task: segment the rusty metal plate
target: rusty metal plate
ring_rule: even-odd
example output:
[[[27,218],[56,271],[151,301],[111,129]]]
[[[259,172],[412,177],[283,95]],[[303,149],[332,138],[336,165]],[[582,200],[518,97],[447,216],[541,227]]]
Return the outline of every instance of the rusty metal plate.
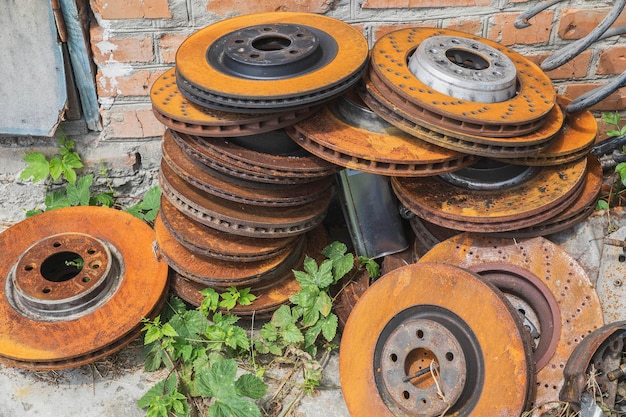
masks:
[[[177,210],[166,198],[162,197],[159,215],[164,225],[176,240],[192,252],[205,256],[232,262],[253,262],[273,258],[286,251],[294,244],[299,236],[271,239],[240,236],[214,229],[197,222]]]
[[[449,183],[437,177],[413,178],[392,178],[392,186],[401,203],[412,212],[430,222],[453,229],[488,233],[514,230],[538,224],[551,218],[571,204],[581,192],[585,182],[587,159],[555,167],[544,167],[532,178],[521,184],[501,190],[469,190]]]
[[[617,384],[617,379],[611,374],[619,369],[624,348],[624,338],[626,330],[626,321],[619,322],[611,323],[597,329],[587,336],[576,348],[569,359],[563,372],[565,381],[560,393],[560,399],[580,406],[581,396],[588,388],[588,383],[592,366],[595,371],[595,379],[603,396],[603,403],[613,409]],[[610,374],[612,379],[608,378]]]
[[[190,185],[171,170],[168,165],[162,162],[159,174],[159,180],[164,196],[176,208],[198,222],[221,231],[238,235],[261,238],[278,238],[296,235],[317,227],[323,220],[330,202],[331,194],[329,190],[317,200],[307,204],[294,207],[272,207],[252,206],[233,202],[213,196]]]
[[[419,416],[462,415],[491,416],[519,416],[526,407],[534,384],[534,370],[528,338],[517,313],[498,290],[469,271],[446,264],[425,263],[406,266],[388,273],[373,284],[358,301],[347,322],[341,342],[340,371],[341,385],[350,415],[362,417]],[[438,369],[436,381],[430,366]],[[436,393],[440,387],[446,400]],[[476,300],[480,300],[480,308],[476,308]]]
[[[0,361],[11,366],[33,369],[59,369],[77,366],[91,362],[117,351],[137,337],[141,329],[141,318],[157,315],[167,293],[167,264],[157,259],[153,253],[154,233],[150,227],[135,217],[117,210],[97,207],[71,207],[43,213],[16,224],[0,234],[0,275],[5,293],[0,302]]]
[[[536,350],[538,367],[534,404],[538,405],[557,400],[563,381],[563,370],[568,359],[576,347],[593,331],[603,325],[601,305],[594,286],[581,266],[568,254],[556,245],[543,238],[535,238],[526,240],[500,239],[465,233],[451,238],[437,245],[420,258],[420,262],[443,262],[477,272],[488,281],[498,274],[508,277],[509,281],[519,280],[519,286],[502,290],[520,300],[519,308],[524,310],[525,315],[540,334],[539,343]],[[539,320],[542,316],[555,318],[543,327]]]
[[[188,183],[201,190],[221,198],[240,203],[253,205],[281,207],[295,206],[308,203],[316,200],[331,187],[335,177],[330,176],[314,181],[299,185],[279,184],[265,184],[233,177],[214,170],[209,167],[193,161],[178,145],[167,131],[163,138],[162,147],[162,158],[177,175],[185,179]]]
[[[183,133],[205,137],[228,137],[243,136],[276,130],[300,121],[310,116],[319,110],[319,106],[301,108],[286,112],[258,114],[225,112],[200,106],[188,101],[180,92],[176,83],[175,69],[173,68],[164,73],[153,83],[150,95],[155,116],[165,126]]]
[[[248,306],[243,306],[239,305],[229,311],[240,316],[251,316],[255,318],[259,318],[270,317],[272,312],[289,302],[289,298],[298,292],[301,288],[294,276],[293,271],[289,271],[282,276],[274,279],[270,285],[265,288],[259,289],[254,289],[253,293],[257,298]],[[172,282],[172,290],[181,298],[193,305],[198,306],[202,303],[203,296],[198,292],[208,287],[188,279],[174,272]],[[328,243],[328,235],[326,231],[323,227],[319,227],[306,233],[306,252],[319,262],[323,260],[321,253],[323,249]],[[303,268],[303,260],[293,269],[300,270]]]
[[[544,120],[544,124],[534,131],[521,135],[504,138],[481,136],[455,131],[455,124],[437,126],[426,119],[416,118],[405,104],[391,102],[366,78],[366,89],[362,95],[363,99],[379,116],[400,129],[422,140],[444,148],[475,155],[499,158],[519,158],[523,156],[532,156],[549,148],[554,137],[561,128],[563,121],[563,113],[558,106],[554,106]]]
[[[586,111],[573,114],[566,114],[565,120],[561,129],[551,142],[550,147],[536,155],[522,158],[515,158],[507,159],[507,162],[514,164],[543,166],[550,165],[557,165],[573,161],[586,156],[594,145],[598,127],[596,119],[591,112]],[[563,96],[557,96],[557,103],[563,110],[571,100]]]
[[[285,129],[290,136],[301,146],[318,157],[347,168],[388,176],[424,176],[453,171],[473,163],[478,159],[473,156],[435,146],[411,136],[381,120],[370,110],[348,98],[341,97],[328,105],[314,116]]]
[[[369,48],[363,34],[345,22],[317,14],[286,12],[277,13],[273,12],[240,16],[215,23],[194,33],[181,44],[176,55],[176,69],[179,88],[187,97],[208,107],[246,111],[263,109],[264,111],[296,107],[332,98],[357,82],[367,64]]]
[[[231,286],[261,288],[271,285],[272,281],[290,271],[304,255],[303,251],[305,246],[303,234],[290,249],[268,259],[246,263],[225,261],[210,257],[201,255],[190,250],[179,243],[164,225],[160,217],[156,217],[155,230],[159,253],[167,262],[171,268],[188,279],[208,286],[226,288]]]
[[[193,160],[218,171],[235,177],[262,183],[293,184],[300,184],[317,180],[336,173],[343,168],[326,161],[303,150],[282,155],[274,155],[244,148],[221,138],[213,138],[210,142],[194,136],[186,135],[169,130],[168,132],[176,142]],[[282,130],[280,134],[286,135]]]
[[[388,99],[395,103],[409,103],[412,108],[411,114],[420,118],[438,118],[448,124],[456,123],[458,131],[491,137],[517,136],[532,132],[542,125],[545,117],[555,106],[555,95],[550,79],[539,67],[523,56],[495,42],[460,32],[449,30],[425,28],[409,28],[392,32],[380,38],[372,48],[369,76],[371,80]],[[509,100],[495,103],[485,103],[460,100],[439,92],[427,86],[411,73],[408,67],[407,62],[420,43],[429,38],[437,36],[449,36],[470,39],[479,44],[484,44],[496,49],[512,60],[517,72],[518,94]]]

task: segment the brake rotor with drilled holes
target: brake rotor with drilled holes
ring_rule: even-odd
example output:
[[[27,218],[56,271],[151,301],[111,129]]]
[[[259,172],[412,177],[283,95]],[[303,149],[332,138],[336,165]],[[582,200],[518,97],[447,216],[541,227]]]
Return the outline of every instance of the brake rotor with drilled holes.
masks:
[[[238,305],[230,311],[240,316],[252,316],[256,318],[270,317],[272,312],[289,302],[289,298],[298,292],[301,288],[294,277],[293,271],[289,271],[282,276],[275,278],[270,285],[265,288],[259,289],[255,289],[251,292],[257,297],[249,306]],[[193,305],[198,306],[202,303],[203,297],[199,292],[208,287],[190,280],[179,274],[174,272],[172,282],[172,289],[179,297]],[[316,260],[321,263],[323,259],[319,258],[323,248],[327,246],[328,242],[328,236],[324,227],[319,227],[306,233],[306,252],[313,254],[318,254]],[[302,270],[304,264],[301,262],[293,268],[297,270]]]
[[[253,262],[273,258],[286,251],[296,242],[298,236],[272,239],[263,239],[240,236],[220,231],[196,222],[176,209],[166,198],[162,197],[159,215],[162,222],[172,236],[182,245],[191,251],[200,255],[232,262]]]
[[[531,173],[530,178],[512,186],[495,182],[492,189],[480,190],[472,189],[462,184],[454,184],[437,177],[411,178],[392,178],[392,187],[399,200],[405,207],[418,216],[428,221],[450,229],[488,233],[515,230],[541,223],[551,218],[571,205],[580,194],[585,183],[587,159],[553,167],[543,167]]]
[[[311,182],[297,185],[279,184],[265,184],[237,178],[219,172],[195,162],[179,147],[170,134],[165,134],[162,143],[162,158],[177,175],[185,179],[188,183],[201,190],[224,199],[245,204],[264,206],[284,207],[305,204],[317,199],[331,187],[334,177],[330,176]]]
[[[549,78],[538,66],[519,54],[492,41],[452,30],[421,28],[411,28],[392,32],[380,38],[372,49],[370,67],[368,74],[372,84],[390,101],[397,104],[404,103],[409,104],[415,122],[426,119],[440,126],[454,126],[456,131],[473,134],[478,136],[497,137],[519,136],[535,131],[544,123],[546,115],[552,110],[555,104],[555,94]],[[487,60],[487,71],[494,69],[490,57],[475,52],[476,48],[486,47],[495,49],[498,53],[511,60],[516,72],[517,82],[517,94],[508,100],[490,103],[455,98],[428,86],[410,71],[408,62],[421,43],[438,37],[455,38],[459,41],[466,42],[469,46],[460,45],[453,48],[446,45],[442,45],[449,61],[453,61],[459,71],[468,71],[476,74],[483,71],[463,62],[456,62],[452,52],[461,51],[473,57],[465,61]],[[480,77],[471,77],[477,86],[481,84]]]
[[[594,145],[597,132],[597,123],[595,118],[591,112],[587,111],[573,114],[566,114],[564,123],[560,131],[553,139],[549,148],[535,155],[519,158],[515,158],[507,159],[506,162],[514,164],[543,166],[550,165],[557,165],[573,161],[586,156]],[[561,96],[557,96],[557,103],[563,110],[571,100]]]
[[[285,129],[298,144],[310,152],[335,164],[349,168],[381,175],[394,176],[424,176],[453,171],[476,161],[476,157],[444,149],[419,140],[404,133],[381,119],[374,113],[353,93],[344,95],[334,101],[314,116]]]
[[[569,228],[584,220],[593,213],[600,194],[603,180],[602,169],[599,161],[594,157],[588,157],[587,173],[582,190],[574,202],[563,211],[559,213],[542,223],[532,226],[508,232],[498,233],[494,233],[493,236],[500,237],[525,238],[543,236],[559,232]]]
[[[157,119],[165,126],[180,132],[203,137],[229,137],[250,135],[279,129],[290,125],[310,116],[319,110],[319,106],[306,107],[285,112],[257,114],[225,112],[200,106],[188,101],[180,92],[176,83],[175,69],[172,68],[159,77],[152,85],[151,92],[152,108]]]
[[[155,226],[156,237],[160,253],[172,269],[191,280],[208,286],[226,288],[232,286],[262,288],[271,285],[271,281],[277,277],[282,276],[293,268],[299,260],[303,258],[304,236],[300,237],[289,250],[281,253],[272,258],[246,263],[225,261],[210,257],[201,255],[188,249],[179,243],[171,234],[164,225],[160,217],[156,217]]]
[[[537,330],[540,336],[534,353],[538,371],[536,377],[537,388],[534,404],[543,404],[550,401],[557,401],[560,388],[563,382],[563,369],[574,348],[592,331],[603,325],[603,318],[599,299],[592,283],[582,267],[568,254],[556,245],[543,238],[520,240],[491,238],[472,234],[462,234],[451,238],[437,245],[421,258],[420,262],[443,262],[473,271],[518,300],[517,308],[524,311],[527,318]]]
[[[341,341],[340,372],[342,391],[351,415],[360,417],[457,415],[462,416],[519,416],[525,408],[532,390],[534,369],[529,341],[518,314],[499,291],[472,273],[452,265],[425,263],[409,265],[392,271],[371,285],[359,300],[348,319]],[[481,307],[476,308],[478,299]]]
[[[558,133],[562,126],[564,118],[563,113],[558,106],[554,106],[546,116],[542,125],[535,130],[525,134],[503,138],[489,137],[458,131],[455,123],[439,125],[425,117],[416,118],[407,102],[399,103],[392,103],[366,77],[365,82],[366,90],[362,92],[362,96],[367,105],[382,118],[400,129],[422,140],[444,148],[475,155],[499,158],[519,158],[525,156],[532,156],[549,148],[553,139]]]
[[[357,29],[339,20],[315,14],[286,12],[278,13],[273,12],[241,16],[220,21],[194,33],[181,44],[176,55],[176,76],[181,93],[191,101],[207,107],[238,112],[276,111],[305,106],[327,100],[341,93],[358,81],[366,67],[368,58],[368,47],[366,39]]]
[[[233,138],[226,139],[216,138],[206,141],[194,136],[182,134],[169,130],[165,135],[170,135],[190,158],[217,171],[242,179],[264,183],[287,184],[300,184],[317,180],[336,173],[343,168],[308,153],[289,138],[284,131],[271,132],[275,141],[279,142],[281,153],[272,154],[249,149],[233,143]],[[257,136],[249,136],[248,140],[254,140]]]
[[[71,207],[43,213],[18,223],[0,234],[0,277],[4,291],[0,301],[0,361],[11,366],[30,369],[59,369],[83,365],[113,353],[125,346],[140,334],[142,318],[155,316],[163,305],[167,283],[167,263],[157,260],[153,252],[154,233],[150,227],[131,215],[112,209],[96,207]]]

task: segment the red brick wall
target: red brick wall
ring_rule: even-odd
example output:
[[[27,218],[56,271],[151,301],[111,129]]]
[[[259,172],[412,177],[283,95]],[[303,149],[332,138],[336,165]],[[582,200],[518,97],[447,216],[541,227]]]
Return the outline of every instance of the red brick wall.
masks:
[[[559,48],[585,35],[602,20],[612,5],[611,1],[576,0],[564,1],[531,19],[529,29],[515,29],[513,23],[519,14],[537,2],[522,0],[274,0],[252,1],[224,0],[89,0],[95,16],[91,30],[93,58],[98,68],[96,84],[101,103],[105,136],[109,138],[134,138],[160,135],[163,128],[151,115],[148,95],[152,82],[165,70],[173,65],[177,47],[188,35],[209,24],[231,16],[256,12],[289,11],[320,13],[352,23],[364,33],[371,45],[384,34],[393,30],[410,26],[437,27],[464,31],[497,41],[539,62]],[[549,73],[558,92],[573,98],[594,87],[601,85],[626,70],[626,44],[623,37],[609,39],[598,43],[569,63]],[[626,87],[596,106],[595,110],[624,110],[626,106]],[[622,13],[616,25],[626,25],[626,13]]]

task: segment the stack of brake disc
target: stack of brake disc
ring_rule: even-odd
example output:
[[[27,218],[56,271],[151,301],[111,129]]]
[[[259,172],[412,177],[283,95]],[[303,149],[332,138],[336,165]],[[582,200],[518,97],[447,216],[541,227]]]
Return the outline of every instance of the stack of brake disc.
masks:
[[[176,67],[162,75],[152,86],[151,97],[155,115],[167,128],[163,138],[163,156],[159,178],[163,192],[162,205],[155,227],[160,252],[174,271],[173,290],[182,298],[196,305],[201,301],[200,290],[209,287],[218,289],[250,287],[257,298],[252,305],[235,309],[238,314],[269,313],[288,300],[299,288],[290,271],[301,268],[305,253],[318,254],[328,242],[321,224],[330,202],[332,181],[339,167],[307,152],[293,142],[282,129],[317,112],[321,103],[339,95],[358,81],[366,68],[368,49],[362,34],[344,22],[322,16],[299,13],[265,13],[224,20],[196,32],[183,42],[176,55]]]
[[[459,231],[490,233],[501,236],[532,237],[560,231],[586,218],[592,211],[600,189],[602,172],[598,161],[587,156],[595,138],[597,127],[594,117],[588,112],[565,115],[563,109],[569,100],[555,95],[551,82],[538,66],[511,50],[491,41],[455,31],[425,28],[413,28],[392,32],[378,40],[371,51],[369,69],[358,92],[368,109],[358,109],[344,97],[332,103],[315,115],[286,129],[300,145],[315,155],[342,166],[392,176],[392,186],[400,202],[415,216],[411,222],[416,234],[430,234],[441,240]]]

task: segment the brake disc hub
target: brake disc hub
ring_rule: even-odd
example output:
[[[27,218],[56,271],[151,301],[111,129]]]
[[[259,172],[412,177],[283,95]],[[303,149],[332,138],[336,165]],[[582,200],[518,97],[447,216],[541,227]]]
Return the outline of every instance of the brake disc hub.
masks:
[[[516,95],[516,69],[511,59],[499,50],[476,40],[453,36],[434,36],[422,41],[409,60],[409,69],[420,81],[437,91],[452,97],[468,101],[490,103],[507,101]]]

